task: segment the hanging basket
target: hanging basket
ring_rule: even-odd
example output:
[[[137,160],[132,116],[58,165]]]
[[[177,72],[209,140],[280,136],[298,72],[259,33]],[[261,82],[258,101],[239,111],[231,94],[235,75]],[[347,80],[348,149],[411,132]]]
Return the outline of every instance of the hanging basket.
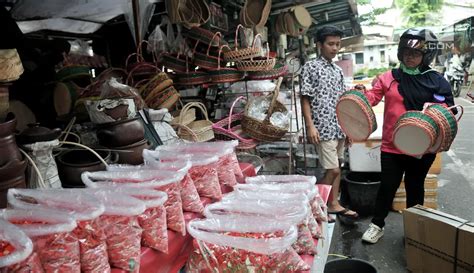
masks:
[[[270,53],[269,48],[267,42],[267,56],[266,58],[258,57],[252,58],[248,60],[241,60],[236,62],[237,69],[243,71],[266,71],[270,70],[275,66],[276,60],[275,58],[270,58]],[[261,37],[258,33],[255,37],[254,42],[253,42],[255,47],[255,42],[257,37]]]
[[[246,105],[243,116],[242,123],[242,127],[245,133],[249,135],[253,138],[260,141],[275,141],[279,140],[287,133],[288,129],[275,126],[271,124],[270,119],[271,115],[275,112],[288,112],[287,108],[280,102],[278,101],[279,89],[283,78],[280,77],[278,80],[267,114],[264,120],[259,120],[254,118],[249,115],[249,107],[251,104],[250,102]]]
[[[269,80],[276,79],[280,77],[284,76],[288,73],[288,69],[287,65],[279,63],[277,63],[271,70],[265,71],[253,71],[248,73],[248,79],[253,80]]]
[[[186,125],[182,125],[182,120],[179,120],[179,124],[177,124],[178,129],[177,132],[178,136],[183,139],[194,142],[203,142],[211,140],[215,137],[212,128],[213,123],[209,119],[207,114],[207,110],[203,103],[196,102],[192,102],[185,105],[181,112],[184,116],[191,107],[195,107],[203,113],[205,120],[200,120],[194,121]]]
[[[218,56],[217,57],[213,56],[210,55],[211,44],[210,46],[209,44],[207,50],[206,54],[201,53],[196,51],[196,49],[200,41],[198,40],[195,44],[193,52],[194,60],[194,65],[195,65],[201,68],[208,69],[217,69],[220,65],[225,66],[226,62]],[[220,32],[216,32],[213,37],[213,38],[211,42],[217,38],[220,39],[221,35],[221,33]]]
[[[224,67],[226,68],[221,68],[220,66],[220,62],[218,62],[218,66],[217,69],[213,70],[209,70],[208,73],[213,84],[214,83],[229,83],[236,82],[242,80],[245,76],[245,72],[240,71],[234,68]],[[221,53],[223,48],[229,46],[225,45],[219,49],[219,53],[218,58],[220,60]]]
[[[235,37],[234,42],[234,50],[228,50],[230,51],[224,53],[224,59],[227,61],[231,62],[249,59],[260,56],[261,51],[260,48],[253,46],[245,48],[238,48],[238,37],[239,29],[244,27],[243,26],[239,24],[236,29]],[[244,32],[243,31],[245,37],[245,30]],[[255,43],[255,40],[256,36],[255,36],[254,41]]]

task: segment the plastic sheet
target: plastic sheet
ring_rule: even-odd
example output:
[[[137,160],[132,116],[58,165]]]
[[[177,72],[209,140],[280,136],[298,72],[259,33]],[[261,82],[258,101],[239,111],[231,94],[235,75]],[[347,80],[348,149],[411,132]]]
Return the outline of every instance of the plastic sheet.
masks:
[[[144,202],[127,195],[116,192],[112,190],[102,189],[85,189],[89,192],[93,193],[104,204],[105,208],[104,214],[99,217],[99,225],[104,232],[106,237],[108,255],[110,264],[115,267],[123,269],[132,272],[139,272],[141,251],[141,240],[142,230],[138,222],[138,215],[142,214],[146,208]]]
[[[0,268],[9,267],[20,263],[24,261],[32,254],[33,246],[32,242],[23,231],[20,230],[12,224],[0,218],[0,241],[4,241],[12,246],[14,250],[9,254],[0,256]],[[0,269],[1,273],[3,269]]]
[[[94,270],[102,272],[110,272],[110,266],[108,260],[107,248],[104,234],[97,222],[98,217],[103,213],[105,209],[102,203],[92,195],[82,190],[67,190],[63,189],[49,190],[10,189],[8,193],[8,204],[14,208],[29,210],[40,208],[53,208],[66,213],[72,217],[77,221],[77,226],[72,233],[78,238],[80,247],[81,267],[82,272],[94,272]]]
[[[34,246],[34,250],[38,255],[43,268],[47,272],[80,272],[80,255],[78,239],[71,233],[77,226],[75,220],[64,213],[57,210],[49,209],[24,210],[20,209],[9,209],[2,211],[2,215],[6,220],[20,228],[25,234],[31,238]]]
[[[52,154],[54,148],[59,145],[59,141],[56,139],[52,141],[46,141],[29,144],[24,145],[30,155],[38,168],[46,188],[61,188],[61,182],[58,175],[58,171],[56,163],[54,158]],[[29,177],[29,188],[44,188],[40,182],[39,177],[35,171],[31,170]]]
[[[314,241],[311,233],[306,223],[302,223],[298,225],[298,236],[296,241],[292,246],[298,254],[305,254],[312,255],[317,254],[316,245]]]
[[[151,188],[166,192],[168,195],[168,199],[165,203],[167,222],[168,228],[177,232],[178,232],[184,236],[186,232],[179,183],[187,173],[181,171],[175,172],[159,170],[143,170],[141,171],[123,171],[111,172],[107,171],[93,172],[84,172],[81,177],[84,184],[90,187],[102,188],[115,185],[124,185],[128,187],[143,188]]]
[[[0,268],[0,273],[24,273],[22,272],[29,273],[43,273],[44,271],[42,267],[41,262],[37,253],[35,252],[31,252],[33,253],[24,260],[23,261],[16,264],[10,265],[12,266],[4,267]]]
[[[290,120],[291,120],[291,112],[273,112],[270,118],[270,123],[275,126],[282,128],[288,128]]]
[[[291,246],[296,239],[297,235],[296,228],[293,226],[287,230],[283,230],[266,225],[264,220],[257,225],[253,222],[246,221],[243,219],[232,221],[221,221],[214,219],[207,219],[205,220],[194,220],[189,223],[188,228],[190,234],[196,239],[195,244],[195,253],[188,264],[188,272],[201,272],[206,269],[212,272],[225,272],[226,270],[234,272],[246,272],[251,269],[255,272],[292,272],[300,270],[308,270],[309,266],[299,257]]]
[[[269,183],[287,183],[306,182],[314,184],[316,183],[316,177],[312,176],[296,175],[258,175],[260,176],[248,177],[246,178],[246,182],[250,184]]]

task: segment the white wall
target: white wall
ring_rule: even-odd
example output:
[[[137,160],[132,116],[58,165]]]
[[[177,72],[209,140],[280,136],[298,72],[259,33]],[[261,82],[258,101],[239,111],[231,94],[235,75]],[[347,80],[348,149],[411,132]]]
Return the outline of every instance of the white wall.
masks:
[[[353,61],[354,67],[354,73],[360,70],[365,68],[370,69],[376,68],[389,67],[389,63],[392,62],[397,61],[397,45],[388,44],[386,45],[375,45],[365,46],[363,51],[351,53]],[[362,64],[356,63],[356,53],[363,53],[364,60]],[[381,51],[385,52],[385,56],[381,56]]]

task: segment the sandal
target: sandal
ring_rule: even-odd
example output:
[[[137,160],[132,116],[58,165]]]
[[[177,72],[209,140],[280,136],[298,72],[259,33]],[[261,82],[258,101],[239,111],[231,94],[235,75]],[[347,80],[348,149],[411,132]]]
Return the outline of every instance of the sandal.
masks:
[[[331,212],[332,211],[328,211],[328,214],[332,214],[345,217],[354,219],[358,219],[359,217],[360,216],[356,213],[358,212],[354,212],[354,214],[348,214],[346,213],[351,211],[345,207],[343,210]]]

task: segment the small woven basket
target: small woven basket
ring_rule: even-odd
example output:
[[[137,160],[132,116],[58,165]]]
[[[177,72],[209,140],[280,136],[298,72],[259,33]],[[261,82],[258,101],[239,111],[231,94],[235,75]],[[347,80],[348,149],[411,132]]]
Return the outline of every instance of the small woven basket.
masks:
[[[267,57],[265,58],[258,57],[249,59],[250,60],[241,60],[236,62],[237,69],[243,71],[266,71],[270,70],[275,66],[276,60],[275,58],[270,58],[270,53],[269,48],[267,42]],[[257,37],[261,37],[257,34],[254,40],[254,46]]]
[[[181,100],[179,100],[179,104],[181,107],[181,109],[177,110],[177,114],[174,115],[176,115],[171,122],[172,125],[179,125],[177,124],[183,125],[187,125],[196,120],[196,113],[195,108],[191,108],[184,112],[182,110],[184,106]]]
[[[204,120],[196,120],[192,122],[187,125],[183,125],[181,118],[177,126],[178,128],[177,133],[179,137],[185,140],[196,142],[203,142],[211,140],[214,138],[214,132],[212,128],[213,123],[209,120],[206,108],[204,104],[197,102],[192,102],[185,105],[181,112],[185,114],[191,107],[195,107],[200,110],[204,116]]]
[[[21,75],[24,71],[21,60],[16,49],[0,49],[0,82],[9,82],[17,80]]]
[[[285,76],[288,72],[288,68],[285,64],[277,63],[271,70],[265,71],[255,71],[249,72],[247,78],[251,80],[270,80]]]
[[[217,57],[213,56],[210,55],[210,53],[211,45],[208,45],[207,52],[206,54],[201,53],[196,51],[196,49],[200,41],[196,41],[193,52],[194,60],[194,65],[195,65],[201,68],[208,69],[217,69],[220,65],[225,66],[226,62],[218,56]],[[221,37],[221,33],[217,31],[214,35],[213,40],[217,39],[215,38]]]
[[[227,67],[223,68],[221,68],[219,61],[217,69],[211,70],[208,71],[208,73],[213,84],[214,83],[229,83],[236,82],[242,80],[245,76],[245,72],[240,71],[234,68]],[[221,53],[223,48],[229,46],[225,45],[221,47],[220,47],[219,51],[218,60],[220,60]]]
[[[232,62],[249,59],[260,56],[260,49],[253,46],[245,48],[238,48],[238,37],[239,29],[244,27],[243,26],[239,24],[236,29],[234,44],[234,50],[228,50],[230,51],[224,53],[224,59],[227,61]],[[255,41],[256,36],[253,40]],[[245,36],[245,30],[243,33],[244,33]]]
[[[249,135],[253,138],[260,141],[275,141],[279,140],[287,133],[288,129],[286,128],[282,128],[272,125],[269,119],[274,112],[288,112],[287,108],[280,102],[277,100],[279,93],[279,89],[283,78],[281,76],[278,80],[272,99],[271,103],[266,116],[263,121],[256,119],[248,115],[249,107],[252,104],[248,102],[245,108],[243,117],[242,122],[242,127],[245,133]]]

